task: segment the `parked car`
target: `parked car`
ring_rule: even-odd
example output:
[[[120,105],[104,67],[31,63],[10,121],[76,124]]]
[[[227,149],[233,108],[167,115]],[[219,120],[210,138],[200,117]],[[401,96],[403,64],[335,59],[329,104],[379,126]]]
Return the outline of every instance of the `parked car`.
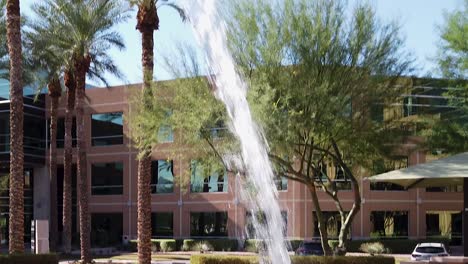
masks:
[[[434,257],[441,256],[449,256],[449,254],[445,247],[443,243],[419,243],[415,248],[411,255],[411,260],[416,261],[430,260],[431,257],[436,256]]]
[[[324,252],[320,241],[303,241],[297,249],[296,251],[296,255],[302,255],[300,256],[310,255],[314,255],[323,256],[324,254]]]

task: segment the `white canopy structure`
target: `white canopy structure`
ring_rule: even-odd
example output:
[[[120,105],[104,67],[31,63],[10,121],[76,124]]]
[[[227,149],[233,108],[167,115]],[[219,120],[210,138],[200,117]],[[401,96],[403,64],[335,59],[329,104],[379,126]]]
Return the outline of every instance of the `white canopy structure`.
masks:
[[[371,181],[384,182],[390,182],[406,187],[404,188],[427,187],[437,187],[457,185],[463,185],[464,193],[463,201],[464,205],[462,212],[463,218],[463,246],[464,256],[468,258],[468,152],[467,152],[422,164],[415,165],[404,169],[396,170],[373,176],[369,178]]]
[[[468,178],[468,152],[467,152],[422,164],[415,165],[410,167],[373,176],[369,178],[371,181],[384,182],[391,182],[402,186],[406,188],[425,187],[435,187],[459,185],[463,185],[463,178]]]

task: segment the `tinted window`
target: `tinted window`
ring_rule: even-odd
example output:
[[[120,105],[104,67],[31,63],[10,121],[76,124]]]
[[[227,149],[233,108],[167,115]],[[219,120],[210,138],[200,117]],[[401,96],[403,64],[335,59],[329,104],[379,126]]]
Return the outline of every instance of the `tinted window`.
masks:
[[[113,162],[111,163],[98,163],[92,164],[92,185],[91,187],[92,191],[92,195],[119,195],[123,193],[123,162]]]
[[[441,253],[445,253],[445,250],[441,247],[417,247],[416,250],[416,252],[421,253],[436,254]]]
[[[118,245],[122,242],[123,224],[123,213],[91,213],[91,243],[93,246],[106,247],[113,245]]]
[[[227,179],[226,170],[221,166],[209,164],[199,161],[194,160],[191,164],[191,192],[197,193],[202,192],[227,192]]]
[[[194,213],[191,213],[190,217],[191,225],[191,231],[190,236],[220,236],[225,237],[228,235],[227,228],[227,212],[198,212]]]
[[[123,144],[123,120],[121,111],[116,113],[94,114],[92,116],[92,145],[97,146],[116,145]]]
[[[173,173],[173,162],[165,160],[157,160],[153,161],[152,160],[151,171],[152,169],[151,190],[152,193],[173,193],[173,180],[174,182]]]
[[[173,213],[171,212],[159,212],[155,213],[152,213],[151,217],[152,229],[152,236],[155,237],[172,237],[173,235]]]

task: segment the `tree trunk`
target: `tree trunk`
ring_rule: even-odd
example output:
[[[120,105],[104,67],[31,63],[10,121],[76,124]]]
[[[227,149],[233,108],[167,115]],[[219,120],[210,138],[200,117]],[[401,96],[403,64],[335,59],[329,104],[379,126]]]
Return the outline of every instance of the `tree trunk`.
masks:
[[[150,188],[151,180],[151,147],[148,148],[139,150],[140,154],[138,162],[138,213],[137,231],[138,235],[138,259],[140,264],[151,264],[151,192]],[[151,90],[151,84],[153,79],[154,61],[154,43],[153,36],[154,30],[158,30],[159,22],[155,1],[150,0],[148,5],[142,4],[139,5],[137,16],[137,29],[142,33],[142,57],[143,79],[143,103],[146,108],[150,99],[152,101]]]
[[[139,159],[138,164],[138,198],[137,202],[138,208],[137,220],[138,242],[138,255],[139,263],[151,263],[151,194],[150,186],[151,176],[151,157],[148,153]]]
[[[72,152],[73,144],[72,146],[73,138],[72,132],[73,120],[73,110],[75,106],[75,88],[76,84],[74,76],[70,72],[66,72],[64,76],[64,80],[67,91],[67,99],[65,116],[64,155],[64,169],[63,192],[63,216],[62,221],[63,225],[62,238],[63,250],[66,254],[71,252],[72,228],[72,181],[71,177],[72,169]]]
[[[318,222],[318,226],[320,234],[322,247],[325,255],[328,256],[332,255],[332,251],[328,243],[328,236],[326,227],[321,209],[316,191],[316,187],[313,183],[308,183],[307,186],[311,194],[312,200],[314,205],[317,218],[316,221]]]
[[[49,160],[49,178],[51,191],[50,192],[50,228],[49,232],[50,236],[50,247],[52,251],[57,251],[57,235],[58,231],[57,220],[57,178],[56,180],[57,168],[56,143],[57,135],[57,111],[59,102],[59,98],[61,94],[61,89],[59,80],[55,79],[50,82],[48,86],[49,94],[50,99],[51,97],[50,112],[50,137]]]
[[[351,178],[351,183],[353,191],[354,197],[354,202],[352,208],[346,217],[344,221],[342,221],[342,225],[340,230],[338,239],[339,239],[337,248],[335,249],[337,255],[345,255],[347,251],[346,248],[346,243],[348,240],[348,235],[354,218],[359,211],[361,206],[361,202],[360,189],[356,180],[353,175]]]
[[[76,118],[77,140],[77,150],[78,154],[77,165],[77,177],[79,180],[79,209],[80,231],[80,239],[81,261],[86,264],[91,263],[90,225],[89,204],[89,195],[90,197],[88,182],[87,167],[86,144],[86,131],[84,128],[84,110],[86,74],[89,69],[90,63],[89,56],[85,58],[78,58],[75,67],[77,72],[76,77]]]
[[[23,166],[24,162],[23,143],[23,98],[22,75],[22,58],[21,37],[20,14],[20,5],[19,0],[8,0],[6,8],[7,12],[7,39],[10,61],[10,165],[9,220],[9,253],[22,253],[24,249],[24,170]]]

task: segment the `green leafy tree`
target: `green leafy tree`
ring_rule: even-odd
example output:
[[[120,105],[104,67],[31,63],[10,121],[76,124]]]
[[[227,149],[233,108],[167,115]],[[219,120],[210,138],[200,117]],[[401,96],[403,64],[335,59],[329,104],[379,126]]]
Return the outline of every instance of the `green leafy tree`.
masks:
[[[402,43],[397,25],[380,23],[375,16],[374,10],[367,5],[359,5],[354,9],[350,18],[346,19],[344,5],[337,1],[286,1],[281,5],[274,5],[264,1],[242,1],[239,5],[235,4],[227,15],[230,46],[240,70],[250,84],[249,101],[257,120],[261,123],[270,146],[270,157],[278,171],[290,179],[306,184],[311,194],[317,215],[323,246],[327,255],[332,253],[328,245],[327,230],[318,199],[317,188],[323,189],[334,201],[343,224],[339,232],[338,253],[344,253],[351,224],[361,205],[358,178],[363,175],[361,167],[370,166],[371,160],[390,152],[391,140],[402,140],[402,137],[394,137],[399,130],[391,115],[370,111],[377,108],[383,111],[383,105],[393,103],[400,94],[405,83],[400,77],[411,70],[412,58],[401,49]],[[181,142],[187,142],[194,150],[195,155],[205,155],[223,161],[225,167],[230,168],[229,157],[239,153],[233,136],[229,134],[221,141],[215,140],[210,136],[203,137],[203,132],[215,127],[218,120],[227,123],[225,109],[213,96],[212,88],[200,74],[198,60],[192,51],[179,47],[175,52],[181,60],[168,55],[164,63],[177,79],[174,83],[171,96],[159,96],[155,98],[171,98],[160,103],[173,110],[170,121],[175,130],[180,129]],[[325,167],[336,166],[345,176],[354,194],[353,207],[345,207],[338,193],[342,184]],[[152,118],[159,110],[154,108],[155,114],[146,112],[148,124],[157,124],[162,119]],[[143,130],[142,134],[153,135]]]
[[[265,1],[243,1],[234,7],[229,19],[229,34],[230,46],[238,65],[250,84],[249,100],[258,121],[263,125],[267,139],[270,144],[270,158],[277,166],[283,169],[287,178],[303,183],[308,187],[313,201],[324,251],[330,255],[325,220],[321,211],[317,191],[320,187],[334,202],[339,213],[342,225],[339,231],[337,254],[346,253],[345,246],[353,219],[360,209],[361,200],[358,179],[363,176],[362,167],[369,167],[372,159],[387,153],[384,142],[389,143],[398,128],[390,122],[393,118],[387,117],[376,121],[374,111],[395,100],[402,91],[399,87],[405,83],[399,78],[411,70],[412,58],[402,49],[403,41],[397,24],[380,22],[372,8],[366,4],[357,4],[348,16],[343,1],[318,1],[286,1],[282,4],[271,4]],[[338,194],[342,185],[349,185],[353,193],[353,203],[351,207],[346,207]]]
[[[437,60],[440,72],[444,78],[448,79],[446,85],[452,87],[446,94],[449,99],[449,103],[453,108],[452,110],[441,114],[434,120],[430,120],[424,134],[428,139],[428,144],[431,149],[438,150],[442,150],[448,153],[458,153],[468,150],[468,44],[468,0],[465,0],[462,8],[451,13],[446,13],[444,22],[440,29],[441,38],[439,43]]]

